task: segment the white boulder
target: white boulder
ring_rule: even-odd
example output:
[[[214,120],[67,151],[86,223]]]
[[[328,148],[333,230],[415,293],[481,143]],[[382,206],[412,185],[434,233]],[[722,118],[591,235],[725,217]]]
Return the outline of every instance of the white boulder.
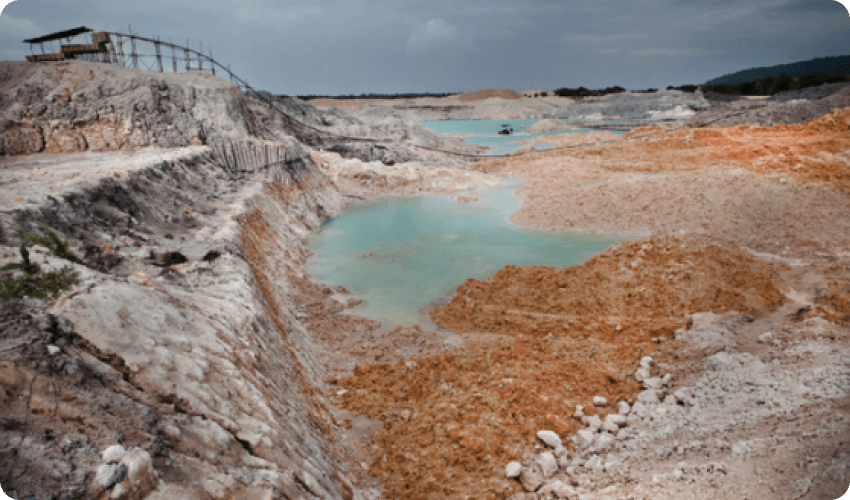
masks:
[[[591,430],[583,429],[584,430],[579,430],[577,434],[573,439],[576,445],[581,448],[587,448],[593,444],[594,438],[595,433]]]
[[[578,492],[570,486],[558,480],[548,485],[544,488],[546,493],[550,493],[560,499],[575,499],[579,497]]]
[[[105,463],[110,464],[118,463],[123,459],[126,452],[124,447],[116,444],[108,447],[103,451],[102,455],[102,459]]]
[[[638,396],[637,401],[646,404],[658,404],[659,402],[656,390],[646,390],[641,392]]]
[[[615,424],[607,420],[602,423],[602,424],[600,428],[600,431],[604,432],[608,432],[614,434],[619,430],[619,427]]]
[[[558,470],[558,463],[556,459],[552,453],[547,451],[540,454],[538,457],[537,461],[539,464],[544,477],[544,478],[548,478],[553,476]]]
[[[584,466],[587,469],[592,470],[603,465],[602,458],[597,455],[592,455],[589,459],[585,461]]]
[[[611,433],[606,432],[602,432],[597,435],[594,442],[594,446],[597,450],[602,451],[609,449],[615,443],[616,439]]]
[[[583,424],[584,422],[588,429],[594,432],[598,431],[602,423],[601,419],[598,416],[595,415],[591,416],[582,418]]]
[[[661,389],[664,383],[662,378],[658,377],[651,377],[643,380],[643,385],[644,389],[658,390]]]
[[[605,423],[611,423],[615,425],[619,428],[627,426],[627,419],[624,415],[620,414],[610,414],[606,416]]]
[[[522,465],[518,462],[514,462],[507,463],[506,470],[506,477],[511,478],[515,478],[519,477],[522,471]]]
[[[550,447],[554,449],[562,446],[562,442],[560,437],[554,432],[549,430],[543,430],[537,432],[537,437],[543,442]]]
[[[537,491],[543,483],[544,479],[541,467],[535,460],[528,467],[523,467],[520,476],[520,481],[524,489],[529,492]]]

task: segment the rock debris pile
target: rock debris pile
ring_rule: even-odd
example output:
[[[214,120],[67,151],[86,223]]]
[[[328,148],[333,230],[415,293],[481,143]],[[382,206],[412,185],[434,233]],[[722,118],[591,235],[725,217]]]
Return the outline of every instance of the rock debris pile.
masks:
[[[650,365],[640,359],[664,347],[663,358],[670,357],[675,331],[688,325],[690,312],[705,309],[767,313],[782,301],[776,274],[780,267],[713,247],[691,246],[678,241],[646,240],[619,244],[582,265],[567,269],[507,267],[486,281],[470,280],[456,290],[449,304],[434,310],[432,316],[439,326],[463,334],[466,348],[418,358],[412,363],[358,365],[351,376],[330,381],[345,392],[336,398],[344,409],[384,421],[368,450],[372,469],[384,480],[390,496],[406,491],[413,498],[470,495],[502,497],[514,492],[519,484],[505,481],[505,463],[520,459],[539,430],[550,431],[543,436],[562,440],[577,435],[585,450],[609,450],[630,431],[621,424],[642,415],[645,406],[675,398],[666,372],[636,380]]]

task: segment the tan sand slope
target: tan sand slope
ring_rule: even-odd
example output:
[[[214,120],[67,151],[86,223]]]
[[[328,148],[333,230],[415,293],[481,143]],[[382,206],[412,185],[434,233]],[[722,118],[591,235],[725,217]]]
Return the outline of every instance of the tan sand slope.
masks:
[[[488,89],[484,90],[461,94],[449,97],[446,99],[457,100],[462,102],[481,101],[491,98],[496,97],[504,99],[520,99],[523,95],[510,89]]]

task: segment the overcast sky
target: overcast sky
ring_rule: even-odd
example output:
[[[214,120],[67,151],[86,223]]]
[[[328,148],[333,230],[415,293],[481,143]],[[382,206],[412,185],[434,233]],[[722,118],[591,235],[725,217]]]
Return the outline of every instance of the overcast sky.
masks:
[[[126,32],[129,24],[137,34],[193,45],[211,47],[215,57],[257,88],[290,95],[468,91],[489,88],[511,88],[518,91],[582,86],[596,88],[618,85],[633,89],[697,83],[738,70],[827,56],[850,54],[850,13],[835,0],[401,0],[18,0],[5,7],[0,16],[0,59],[21,61],[29,51],[22,39],[83,25],[93,29]]]

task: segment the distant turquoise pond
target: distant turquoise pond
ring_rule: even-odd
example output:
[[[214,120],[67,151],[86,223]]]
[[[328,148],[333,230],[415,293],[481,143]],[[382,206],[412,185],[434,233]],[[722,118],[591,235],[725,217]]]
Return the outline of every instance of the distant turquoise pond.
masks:
[[[577,129],[538,133],[527,133],[523,130],[541,120],[538,119],[511,119],[507,120],[460,120],[430,121],[420,122],[422,126],[439,133],[448,134],[477,134],[462,139],[472,144],[491,148],[490,154],[506,154],[526,145],[526,143],[510,144],[514,142],[541,136],[550,136],[568,133],[580,133],[592,131],[589,129]],[[515,130],[513,135],[498,135],[502,124],[508,124]],[[553,146],[552,144],[534,143],[536,149],[545,149]],[[612,132],[619,135],[625,134],[625,132]],[[562,121],[574,121],[569,118]]]
[[[320,282],[344,286],[365,302],[350,312],[380,320],[384,329],[417,323],[419,309],[440,298],[469,278],[485,279],[508,264],[523,266],[539,264],[557,267],[565,267],[579,264],[624,238],[616,235],[563,233],[523,230],[509,221],[509,216],[519,208],[520,202],[513,192],[520,182],[513,180],[509,186],[478,193],[479,202],[460,204],[446,197],[430,196],[415,198],[385,198],[350,208],[340,217],[327,224],[308,244],[314,255],[308,264],[308,271]]]

